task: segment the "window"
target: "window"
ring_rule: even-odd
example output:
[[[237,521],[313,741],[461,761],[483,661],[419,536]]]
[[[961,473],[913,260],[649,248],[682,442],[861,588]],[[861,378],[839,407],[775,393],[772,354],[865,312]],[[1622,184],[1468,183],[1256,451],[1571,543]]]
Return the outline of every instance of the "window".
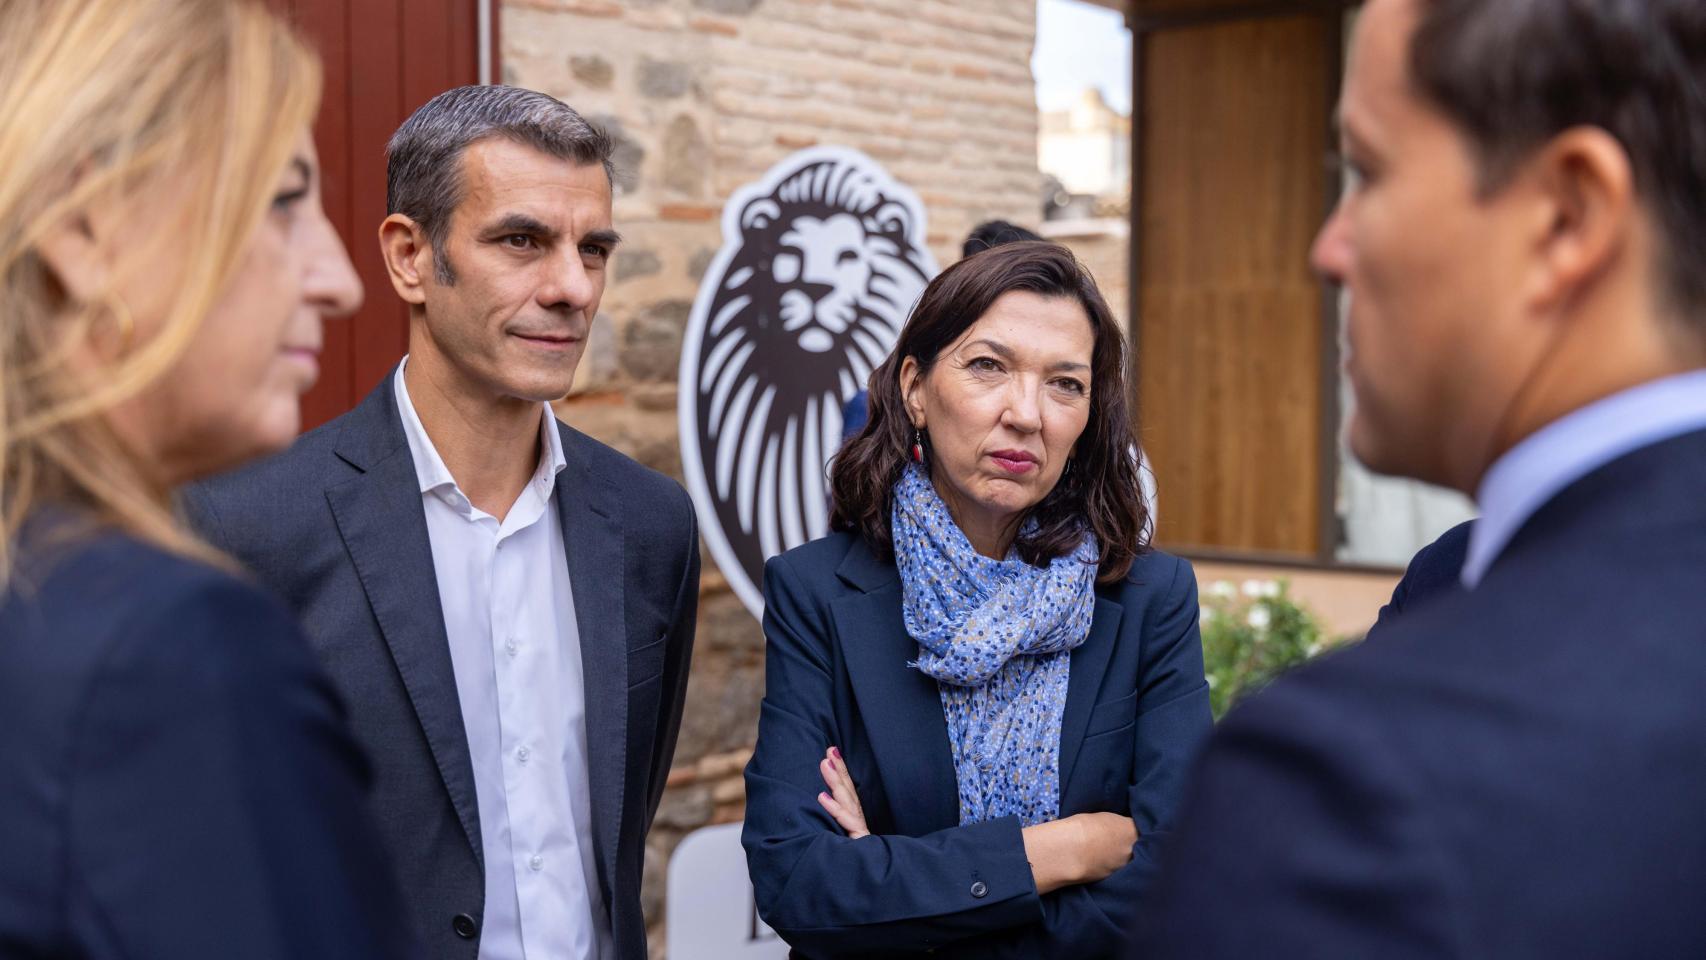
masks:
[[[1322,160],[1333,147],[1332,119],[1348,15],[1314,3],[1218,4],[1211,0],[1138,0],[1134,18],[1137,79],[1133,216],[1137,403],[1162,505],[1157,542],[1187,553],[1332,565],[1403,566],[1415,551],[1473,510],[1463,497],[1412,482],[1373,477],[1341,447],[1341,414],[1350,404],[1338,363],[1342,303],[1310,270],[1307,251],[1338,190],[1336,175]]]

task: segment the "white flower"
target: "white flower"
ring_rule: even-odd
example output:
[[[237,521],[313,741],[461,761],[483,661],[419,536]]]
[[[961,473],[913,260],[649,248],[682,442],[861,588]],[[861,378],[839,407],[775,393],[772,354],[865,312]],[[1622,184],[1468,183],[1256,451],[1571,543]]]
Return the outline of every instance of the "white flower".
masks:
[[[1255,605],[1250,609],[1247,620],[1250,626],[1258,630],[1264,630],[1271,624],[1271,613],[1265,605]]]
[[[1268,598],[1278,597],[1280,593],[1280,584],[1274,580],[1268,580],[1263,583],[1261,596]]]
[[[1206,606],[1199,606],[1199,622],[1204,623],[1210,622],[1216,617],[1216,612],[1212,609]]]
[[[1231,582],[1223,579],[1224,580],[1217,580],[1210,584],[1208,591],[1210,595],[1216,597],[1224,599],[1230,599],[1236,596],[1236,589]]]
[[[1264,588],[1263,582],[1255,579],[1247,579],[1242,583],[1241,591],[1245,597],[1254,598],[1261,596]]]

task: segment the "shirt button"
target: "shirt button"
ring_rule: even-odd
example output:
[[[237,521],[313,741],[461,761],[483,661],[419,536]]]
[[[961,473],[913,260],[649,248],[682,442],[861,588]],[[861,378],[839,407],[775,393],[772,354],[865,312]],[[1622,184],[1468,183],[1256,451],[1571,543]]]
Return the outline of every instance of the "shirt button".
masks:
[[[533,855],[529,862],[529,867],[535,872],[541,871],[543,867],[544,863],[543,857],[539,855]]]
[[[988,889],[985,883],[981,881],[976,881],[971,885],[970,892],[971,896],[981,899],[987,895]]]
[[[530,753],[529,747],[524,746],[520,746],[515,753],[520,763],[525,764],[529,761]]]
[[[511,637],[505,641],[504,647],[507,654],[512,658],[518,655],[519,645],[515,638]]]

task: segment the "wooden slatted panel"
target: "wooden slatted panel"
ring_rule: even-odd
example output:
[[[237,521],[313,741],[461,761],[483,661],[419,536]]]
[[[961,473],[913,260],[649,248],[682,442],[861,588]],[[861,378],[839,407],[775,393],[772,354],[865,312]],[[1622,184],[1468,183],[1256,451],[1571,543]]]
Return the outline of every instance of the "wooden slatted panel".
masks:
[[[352,134],[349,151],[354,162],[372,164],[363,189],[355,192],[352,210],[352,258],[368,295],[361,322],[350,326],[352,363],[350,403],[357,402],[407,349],[408,311],[393,291],[378,250],[377,228],[386,215],[384,152],[389,138],[407,114],[404,108],[400,32],[405,0],[355,0],[350,9],[351,35],[361,38],[362,55],[351,60],[352,89],[363,93],[351,99]],[[392,37],[392,43],[374,43],[369,39],[381,36]]]
[[[345,242],[366,291],[363,307],[354,317],[328,323],[320,381],[304,400],[304,429],[311,428],[346,411],[366,395],[406,351],[408,313],[391,288],[378,252],[377,229],[385,214],[385,144],[398,125],[415,109],[446,88],[478,81],[477,0],[270,0],[272,6],[291,17],[320,52],[325,70],[325,89],[314,133],[325,175],[324,194],[327,213]]]
[[[1328,120],[1333,32],[1327,17],[1308,15],[1155,30],[1142,35],[1140,97],[1139,338],[1140,404],[1145,438],[1160,483],[1160,542],[1180,548],[1202,547],[1317,555],[1322,494],[1320,469],[1324,318],[1321,287],[1308,270],[1307,250],[1324,211],[1323,151]]]
[[[401,61],[404,99],[413,109],[454,84],[452,80],[453,66],[450,54],[450,23],[446,16],[425,17],[416,15],[412,7],[406,16],[400,17]]]

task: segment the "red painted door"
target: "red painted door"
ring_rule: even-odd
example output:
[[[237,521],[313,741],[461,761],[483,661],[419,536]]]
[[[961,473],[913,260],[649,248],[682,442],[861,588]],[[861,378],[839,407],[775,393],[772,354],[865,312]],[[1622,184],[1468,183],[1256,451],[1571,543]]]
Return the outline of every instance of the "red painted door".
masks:
[[[272,6],[290,16],[321,54],[325,76],[324,95],[314,134],[324,173],[324,200],[327,214],[342,236],[365,288],[364,306],[354,317],[328,322],[320,380],[304,401],[304,429],[312,428],[348,410],[374,387],[406,351],[407,311],[392,291],[378,252],[377,229],[386,214],[385,144],[406,116],[439,92],[455,86],[479,82],[478,0],[270,0]]]

